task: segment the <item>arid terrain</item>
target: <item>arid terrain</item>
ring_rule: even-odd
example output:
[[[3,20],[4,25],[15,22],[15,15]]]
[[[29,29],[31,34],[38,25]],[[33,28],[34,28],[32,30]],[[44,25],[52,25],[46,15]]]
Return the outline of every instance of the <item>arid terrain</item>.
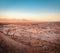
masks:
[[[39,22],[37,23],[0,23],[0,53],[60,53],[60,22]]]

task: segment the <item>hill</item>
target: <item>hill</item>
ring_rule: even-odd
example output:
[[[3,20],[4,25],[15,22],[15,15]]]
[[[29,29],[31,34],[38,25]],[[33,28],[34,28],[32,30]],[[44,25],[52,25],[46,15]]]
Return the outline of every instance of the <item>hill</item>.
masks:
[[[0,53],[30,53],[26,50],[28,49],[25,47],[28,47],[15,41],[9,38],[2,33],[0,33]]]

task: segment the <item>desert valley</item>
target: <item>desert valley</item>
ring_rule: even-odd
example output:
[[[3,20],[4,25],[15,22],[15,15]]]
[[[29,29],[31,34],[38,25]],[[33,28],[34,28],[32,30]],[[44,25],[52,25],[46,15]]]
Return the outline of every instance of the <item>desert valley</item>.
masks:
[[[29,22],[25,23],[0,23],[0,53],[60,53],[60,22],[36,22],[38,23],[34,22],[36,23],[32,22]]]

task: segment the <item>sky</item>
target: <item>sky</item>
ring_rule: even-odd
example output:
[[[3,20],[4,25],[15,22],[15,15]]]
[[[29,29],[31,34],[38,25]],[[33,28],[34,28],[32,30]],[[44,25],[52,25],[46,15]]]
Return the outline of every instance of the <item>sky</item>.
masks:
[[[24,19],[36,21],[60,21],[60,0],[0,0],[0,18],[3,19],[3,18],[10,19]]]

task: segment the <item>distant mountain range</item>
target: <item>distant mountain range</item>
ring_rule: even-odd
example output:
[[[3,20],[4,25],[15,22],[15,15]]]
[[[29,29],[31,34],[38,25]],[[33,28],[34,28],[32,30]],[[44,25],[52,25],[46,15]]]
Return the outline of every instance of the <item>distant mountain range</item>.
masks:
[[[16,23],[27,22],[32,22],[32,21],[25,19],[10,19],[0,18],[0,23]]]

